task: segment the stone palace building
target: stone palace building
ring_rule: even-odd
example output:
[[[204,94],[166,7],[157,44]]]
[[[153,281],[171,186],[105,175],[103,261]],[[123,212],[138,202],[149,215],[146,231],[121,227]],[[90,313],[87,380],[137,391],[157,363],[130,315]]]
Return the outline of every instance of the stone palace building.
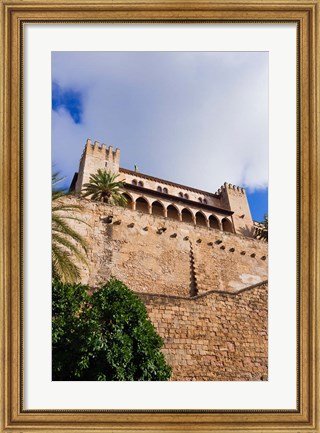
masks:
[[[75,194],[66,200],[80,202],[83,209],[81,218],[86,221],[87,225],[74,220],[73,225],[87,239],[89,246],[89,266],[81,269],[83,282],[94,288],[113,276],[121,280],[141,298],[145,304],[151,321],[165,342],[163,351],[173,370],[172,380],[268,380],[268,336],[267,243],[253,238],[254,227],[245,189],[226,183],[215,193],[208,192],[120,167],[120,150],[87,140],[80,162],[79,171],[75,174],[70,188]],[[81,198],[82,187],[99,168],[121,174],[118,179],[125,182],[126,208],[110,205]]]

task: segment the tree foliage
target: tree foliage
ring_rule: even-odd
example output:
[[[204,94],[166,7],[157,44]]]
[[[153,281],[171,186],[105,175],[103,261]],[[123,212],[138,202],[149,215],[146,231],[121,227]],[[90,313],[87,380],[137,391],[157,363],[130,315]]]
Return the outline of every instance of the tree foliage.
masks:
[[[156,332],[147,315],[146,309],[142,301],[119,280],[112,279],[91,295],[88,294],[88,287],[80,284],[72,285],[53,279],[53,330],[52,334],[53,346],[53,380],[86,380],[151,381],[168,380],[171,374],[171,369],[166,362],[164,356],[160,350],[163,344],[163,340]]]
[[[67,203],[61,199],[66,195],[64,190],[56,187],[63,179],[58,177],[57,173],[52,174],[52,272],[53,278],[58,278],[65,282],[73,282],[78,280],[80,276],[79,269],[75,262],[75,258],[80,262],[87,264],[86,257],[86,252],[87,244],[84,238],[75,230],[70,226],[70,220],[84,222],[74,214],[81,211],[81,206]]]
[[[112,173],[114,172],[98,169],[97,173],[90,175],[89,183],[84,183],[82,193],[83,197],[91,196],[92,200],[100,201],[111,204],[116,205],[125,206],[127,202],[126,198],[123,194],[124,190],[124,182],[117,180],[119,176],[119,173]]]

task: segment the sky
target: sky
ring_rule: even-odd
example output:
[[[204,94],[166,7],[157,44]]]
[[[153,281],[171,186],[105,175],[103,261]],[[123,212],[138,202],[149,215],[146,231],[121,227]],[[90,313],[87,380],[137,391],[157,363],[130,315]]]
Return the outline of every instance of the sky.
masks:
[[[54,169],[65,177],[65,184],[69,185],[75,172],[78,171],[79,161],[87,138],[120,148],[121,153],[120,162],[121,167],[131,169],[137,164],[140,172],[214,193],[225,182],[246,188],[253,219],[260,222],[268,211],[268,52],[52,52],[52,158]]]

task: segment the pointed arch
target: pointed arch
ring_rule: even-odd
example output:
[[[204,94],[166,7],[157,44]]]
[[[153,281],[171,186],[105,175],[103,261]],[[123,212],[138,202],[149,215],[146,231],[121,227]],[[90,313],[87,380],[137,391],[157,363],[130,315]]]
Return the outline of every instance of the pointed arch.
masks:
[[[181,217],[183,222],[194,223],[194,218],[193,214],[189,209],[185,208],[181,210]]]
[[[209,220],[209,227],[211,228],[218,229],[219,231],[220,227],[220,226],[218,218],[214,215],[210,215]]]
[[[179,222],[180,218],[180,213],[178,209],[175,205],[171,204],[167,207],[167,217],[173,219],[178,220]]]
[[[195,216],[196,221],[196,225],[203,226],[207,227],[207,219],[205,215],[200,211],[198,211]]]
[[[141,211],[139,212],[149,213],[149,202],[143,197],[139,197],[138,199],[137,197],[135,204],[136,202],[136,210]]]
[[[154,201],[152,204],[152,214],[155,215],[161,216],[165,216],[165,208],[163,204],[159,201]]]
[[[227,218],[223,218],[222,222],[221,220],[222,226],[223,231],[232,233],[234,232],[233,227],[231,221]]]

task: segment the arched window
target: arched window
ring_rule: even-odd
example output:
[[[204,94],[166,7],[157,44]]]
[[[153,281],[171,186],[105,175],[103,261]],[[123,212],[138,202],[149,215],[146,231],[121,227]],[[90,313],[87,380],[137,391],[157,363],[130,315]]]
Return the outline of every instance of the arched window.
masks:
[[[160,186],[158,186],[157,189],[158,192],[162,192],[162,187]]]
[[[138,186],[143,187],[144,185],[142,181],[139,181],[138,184]]]
[[[154,215],[165,216],[165,211],[164,207],[160,202],[156,201],[152,203],[152,214]]]
[[[203,226],[207,227],[207,221],[205,216],[201,212],[197,212],[195,216],[196,218],[196,225]]]
[[[163,193],[168,194],[168,190],[165,186],[163,189]]]
[[[230,220],[226,218],[225,217],[222,221],[222,225],[223,231],[233,233],[233,229],[232,224]]]
[[[183,193],[181,192],[179,192],[179,196],[182,197],[183,197]]]
[[[184,198],[189,199],[189,196],[186,192],[184,195]]]
[[[121,194],[126,198],[127,202],[126,203],[126,207],[130,209],[134,208],[133,207],[133,201],[131,197],[129,195],[125,193]]]
[[[204,205],[205,204],[207,204],[207,199],[205,197],[203,200]]]
[[[220,229],[219,225],[219,221],[218,220],[214,215],[210,215],[209,220],[209,226],[212,228],[216,229]]]
[[[191,223],[195,222],[193,220],[193,216],[191,212],[187,209],[183,209],[181,213],[182,217],[182,221],[185,222]]]
[[[137,185],[137,180],[135,179],[133,179],[132,182],[133,185]]]
[[[139,197],[136,201],[136,210],[146,213],[149,213],[149,206],[147,200],[142,197]]]
[[[198,200],[201,204],[202,202],[202,198],[200,197],[199,196]]]
[[[175,206],[171,205],[170,204],[167,208],[167,217],[172,219],[179,220],[179,212]]]

